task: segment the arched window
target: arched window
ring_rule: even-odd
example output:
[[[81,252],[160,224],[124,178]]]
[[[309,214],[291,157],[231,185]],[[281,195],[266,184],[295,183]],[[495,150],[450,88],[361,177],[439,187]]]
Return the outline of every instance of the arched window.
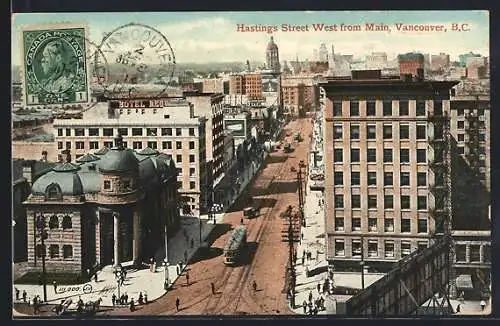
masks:
[[[36,256],[40,258],[41,256],[42,258],[43,248],[41,244],[37,244],[39,245],[36,245]]]
[[[66,215],[63,217],[62,228],[65,229],[71,229],[72,227],[72,221],[70,216]]]
[[[72,258],[73,256],[73,249],[71,245],[63,245],[63,258]]]
[[[59,223],[58,218],[56,215],[52,215],[50,218],[49,223],[49,228],[51,229],[55,229],[59,227]]]
[[[54,183],[53,183],[46,187],[46,199],[51,200],[61,200],[62,198],[62,193],[60,188],[58,184]]]
[[[53,244],[49,246],[50,254],[50,258],[58,258],[59,256],[59,246],[54,244]]]

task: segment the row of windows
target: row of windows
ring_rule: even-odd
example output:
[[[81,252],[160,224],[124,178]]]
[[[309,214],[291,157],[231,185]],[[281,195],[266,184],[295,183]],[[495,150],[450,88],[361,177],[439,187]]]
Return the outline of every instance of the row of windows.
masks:
[[[465,141],[465,134],[461,133],[459,134],[457,134],[457,140],[460,141]],[[485,141],[486,135],[487,134],[481,133],[480,133],[478,137],[479,141]],[[484,152],[484,147],[482,147],[480,148],[483,149]]]
[[[70,216],[66,215],[62,218],[61,228],[64,229],[71,229],[72,227],[72,220]],[[59,219],[56,215],[52,215],[49,220],[49,228],[51,229],[55,229],[59,228]]]
[[[463,120],[458,120],[457,123],[457,129],[464,129],[465,127],[465,121]],[[485,127],[485,122],[483,121],[478,121],[478,125],[477,125],[480,129],[484,129]]]
[[[173,141],[161,141],[161,149],[172,149]],[[154,141],[147,141],[146,143],[147,147],[154,149],[158,149],[160,142]],[[75,141],[75,148],[80,150],[84,150],[86,146],[86,142],[82,141]],[[132,144],[133,149],[142,149],[144,141],[133,141]],[[90,141],[88,143],[89,149],[99,149],[99,141]],[[102,146],[109,148],[113,147],[113,141],[104,141]],[[182,141],[175,141],[176,149],[179,150],[183,149]],[[195,149],[195,141],[189,141],[189,149],[191,150]],[[68,141],[65,144],[67,149],[71,149],[72,142]],[[63,142],[58,142],[58,149],[63,149],[64,144]],[[123,146],[126,148],[128,144],[127,142],[123,142]]]
[[[196,182],[194,181],[190,181],[189,184],[189,189],[196,189]],[[178,181],[177,184],[177,188],[179,189],[183,189],[183,183],[180,181]]]
[[[456,110],[457,112],[457,116],[464,116],[465,114],[465,110],[463,109],[458,109]],[[477,115],[479,116],[483,116],[485,114],[485,110],[483,109],[477,109]],[[473,110],[469,110],[469,112],[475,111]]]
[[[402,116],[409,116],[409,101],[407,100],[394,101],[399,103],[399,111],[397,115]],[[382,102],[383,116],[393,116],[393,101],[385,100]],[[350,116],[360,116],[360,101],[354,100],[349,102]],[[426,116],[426,102],[423,100],[416,100],[416,116]],[[376,101],[372,100],[373,101],[366,101],[366,116],[376,116]],[[336,99],[333,103],[334,116],[342,116],[342,101]],[[442,101],[434,101],[434,114],[438,115],[442,113]]]
[[[411,219],[402,218],[400,221],[400,233],[411,233]],[[419,218],[417,224],[417,233],[428,233],[428,223],[427,219],[423,218]],[[394,223],[394,219],[390,218],[384,218],[384,232],[395,232]],[[345,231],[344,217],[335,217],[335,231]],[[377,218],[368,218],[368,232],[378,232]],[[351,231],[361,231],[361,218],[351,218]]]
[[[399,127],[399,139],[410,139],[410,129],[408,124],[401,124]],[[360,125],[350,125],[350,140],[360,140]],[[393,124],[388,124],[383,126],[383,139],[393,139]],[[425,140],[426,138],[426,125],[416,125],[416,139]],[[366,139],[376,139],[376,125],[366,125]],[[343,125],[334,125],[334,139],[343,139]],[[412,134],[412,139],[414,139]]]
[[[195,176],[195,170],[196,172],[195,168],[189,168],[189,175],[190,177]],[[177,170],[178,176],[182,176],[183,174],[183,169],[179,167],[178,169],[177,167]]]
[[[366,153],[366,161],[372,163],[377,162],[377,152],[376,148],[367,148]],[[350,148],[350,163],[360,163],[360,148]],[[410,163],[410,149],[400,149],[399,162],[402,163]],[[417,163],[426,163],[426,157],[427,149],[416,149],[416,157]],[[393,149],[383,149],[383,162],[388,163],[393,163]],[[334,148],[334,163],[343,163],[343,149],[339,148]]]
[[[409,195],[400,195],[400,209],[410,209],[411,203]],[[417,196],[417,210],[427,210],[427,196]],[[352,194],[350,202],[351,204],[351,208],[361,208],[361,195],[357,194]],[[369,209],[378,207],[378,202],[376,193],[373,195],[367,195],[367,203]],[[384,209],[394,209],[394,204],[393,195],[384,195]],[[336,194],[334,197],[334,202],[335,208],[344,208],[344,194]]]
[[[467,245],[463,244],[457,244],[455,249],[456,261],[459,262],[481,262],[481,255],[483,262],[491,262],[491,246],[487,245],[482,245],[484,246],[471,244],[469,246],[469,258],[467,261]],[[480,254],[482,249],[482,255]]]
[[[49,257],[52,258],[59,258],[60,256],[60,250],[59,245],[55,244],[53,244],[49,246]],[[63,254],[63,258],[72,258],[73,256],[73,247],[70,245],[64,245],[62,246]],[[44,254],[44,249],[42,245],[38,244],[36,247],[36,256],[38,257],[42,257],[43,252]]]
[[[366,174],[366,184],[369,186],[377,186],[377,172],[373,171],[368,171]],[[400,172],[400,179],[399,186],[411,186],[412,182],[411,183],[410,172]],[[334,186],[342,186],[345,184],[344,179],[344,171],[335,171],[334,174]],[[416,182],[419,187],[427,186],[427,172],[417,172],[416,176],[417,178]],[[359,186],[361,183],[361,173],[356,171],[352,171],[351,174],[350,186]],[[386,186],[393,186],[394,184],[393,172],[384,172],[383,185]]]
[[[161,129],[161,136],[173,136],[173,130],[175,129],[175,136],[183,136],[183,128],[130,128],[132,136],[143,136],[144,134],[147,136],[158,136],[158,129]],[[100,128],[88,128],[86,133],[84,128],[74,128],[74,136],[100,136]],[[111,137],[115,135],[114,128],[102,128],[102,136],[111,136]],[[71,132],[72,128],[58,128],[58,136],[63,136],[63,131],[65,131],[65,136],[72,136]],[[117,132],[126,137],[129,133],[129,128],[117,128]],[[195,136],[195,128],[188,128],[188,136]]]
[[[394,240],[385,240],[383,248],[385,258],[395,258],[395,244]],[[379,244],[377,240],[368,240],[368,248],[367,257],[379,257]],[[340,239],[335,239],[335,256],[346,256],[344,240]],[[362,249],[361,240],[352,240],[352,257],[357,257],[355,256],[362,257]],[[411,248],[411,242],[402,240],[400,244],[401,244],[401,257],[404,257],[410,255],[412,251]],[[418,242],[417,250],[421,250],[427,248],[427,242]]]

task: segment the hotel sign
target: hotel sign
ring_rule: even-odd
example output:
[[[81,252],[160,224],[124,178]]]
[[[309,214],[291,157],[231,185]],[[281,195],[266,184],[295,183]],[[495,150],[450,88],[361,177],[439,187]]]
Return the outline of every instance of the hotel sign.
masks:
[[[167,98],[161,99],[141,99],[119,100],[114,100],[110,102],[110,107],[120,109],[141,108],[161,108],[166,107],[172,104],[172,100]]]

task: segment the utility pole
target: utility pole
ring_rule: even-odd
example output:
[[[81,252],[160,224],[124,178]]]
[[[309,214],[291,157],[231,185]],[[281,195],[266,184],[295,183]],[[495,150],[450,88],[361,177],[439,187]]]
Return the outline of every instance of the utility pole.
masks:
[[[364,238],[362,234],[361,236],[361,260],[360,264],[361,268],[361,285],[362,289],[365,289],[365,285],[364,270],[364,263],[365,265],[364,258]]]
[[[299,166],[297,174],[298,189],[299,201],[299,208],[301,223],[303,227],[306,227],[305,219],[304,214],[304,197],[302,185],[302,164],[299,163]]]
[[[37,217],[36,218],[36,223],[40,238],[41,238],[42,253],[42,276],[43,290],[44,302],[47,302],[47,298],[46,277],[46,255],[45,240],[48,236],[47,235],[46,227],[45,223],[46,223],[44,215],[42,213],[38,213]]]
[[[295,222],[294,216],[292,214],[292,207],[290,204],[284,214],[284,217],[288,218],[288,227],[284,234],[285,241],[288,242],[289,250],[289,269],[288,290],[288,294],[291,301],[291,306],[295,308],[295,291],[294,291],[296,279],[295,270],[294,248],[295,236],[294,222]]]

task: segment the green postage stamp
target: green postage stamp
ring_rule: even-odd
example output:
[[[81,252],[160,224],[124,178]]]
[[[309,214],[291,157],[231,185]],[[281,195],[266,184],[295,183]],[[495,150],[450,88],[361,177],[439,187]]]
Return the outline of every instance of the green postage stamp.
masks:
[[[86,24],[62,23],[58,24],[25,26],[21,29],[22,39],[22,56],[23,84],[24,94],[23,99],[26,106],[61,105],[66,105],[88,103],[90,98],[89,92],[88,66],[86,61],[87,31]]]

